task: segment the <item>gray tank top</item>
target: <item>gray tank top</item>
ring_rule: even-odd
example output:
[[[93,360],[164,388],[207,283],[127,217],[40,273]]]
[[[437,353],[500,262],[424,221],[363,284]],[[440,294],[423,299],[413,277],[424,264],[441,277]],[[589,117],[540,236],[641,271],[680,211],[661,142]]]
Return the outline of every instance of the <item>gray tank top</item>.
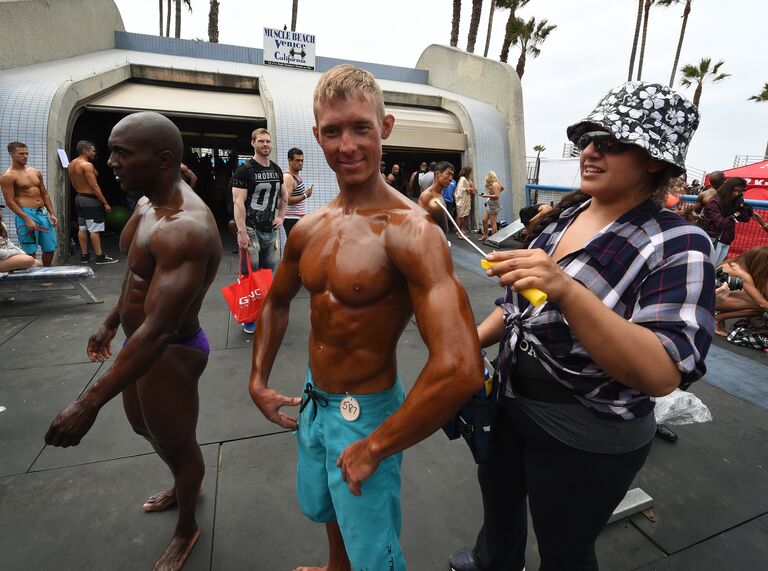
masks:
[[[516,394],[515,399],[521,409],[538,425],[553,437],[570,447],[589,452],[607,454],[621,454],[636,450],[646,445],[655,435],[656,424],[654,414],[627,420],[617,420],[598,416],[574,398],[572,403],[567,399],[559,398],[567,388],[552,377],[536,358],[522,351],[518,347],[514,369],[510,374],[511,379],[525,377],[524,385],[530,387],[532,382],[538,384],[556,383],[553,391],[541,391],[541,394],[557,398],[547,398],[548,402]],[[511,382],[514,390],[515,381]]]

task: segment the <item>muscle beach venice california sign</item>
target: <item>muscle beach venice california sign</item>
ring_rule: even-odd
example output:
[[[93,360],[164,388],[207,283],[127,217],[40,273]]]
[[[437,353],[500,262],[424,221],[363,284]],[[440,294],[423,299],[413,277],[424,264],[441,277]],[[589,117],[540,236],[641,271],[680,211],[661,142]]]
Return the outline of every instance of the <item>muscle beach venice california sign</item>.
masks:
[[[263,51],[264,64],[294,67],[311,70],[315,70],[315,35],[301,33],[288,30],[281,30],[269,28],[264,28]]]

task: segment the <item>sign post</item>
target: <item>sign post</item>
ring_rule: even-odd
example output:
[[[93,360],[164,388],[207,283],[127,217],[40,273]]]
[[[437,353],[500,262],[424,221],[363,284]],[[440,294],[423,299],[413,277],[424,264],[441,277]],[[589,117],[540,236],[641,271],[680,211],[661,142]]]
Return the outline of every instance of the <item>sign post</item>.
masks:
[[[265,64],[299,68],[311,70],[315,70],[315,38],[314,34],[308,34],[286,30],[280,30],[264,27],[263,54]]]

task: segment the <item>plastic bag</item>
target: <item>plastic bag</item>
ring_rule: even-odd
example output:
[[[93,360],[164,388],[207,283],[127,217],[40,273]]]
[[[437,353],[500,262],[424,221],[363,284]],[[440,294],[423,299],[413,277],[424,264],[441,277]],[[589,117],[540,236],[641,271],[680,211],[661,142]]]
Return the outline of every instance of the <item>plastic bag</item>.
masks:
[[[663,397],[657,397],[654,411],[657,424],[661,424],[682,425],[687,424],[708,422],[712,420],[712,416],[707,406],[694,394],[676,388],[672,393]]]

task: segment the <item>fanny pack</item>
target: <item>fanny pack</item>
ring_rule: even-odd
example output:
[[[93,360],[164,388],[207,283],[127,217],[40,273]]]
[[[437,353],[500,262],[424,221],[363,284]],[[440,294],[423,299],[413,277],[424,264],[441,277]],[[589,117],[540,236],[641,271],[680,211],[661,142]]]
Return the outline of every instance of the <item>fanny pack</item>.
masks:
[[[484,356],[484,370],[485,386],[472,396],[451,420],[443,426],[443,430],[450,440],[455,440],[462,436],[467,443],[477,465],[484,463],[491,459],[493,434],[492,427],[497,407],[499,384],[499,375],[496,369],[496,360],[489,362]]]

